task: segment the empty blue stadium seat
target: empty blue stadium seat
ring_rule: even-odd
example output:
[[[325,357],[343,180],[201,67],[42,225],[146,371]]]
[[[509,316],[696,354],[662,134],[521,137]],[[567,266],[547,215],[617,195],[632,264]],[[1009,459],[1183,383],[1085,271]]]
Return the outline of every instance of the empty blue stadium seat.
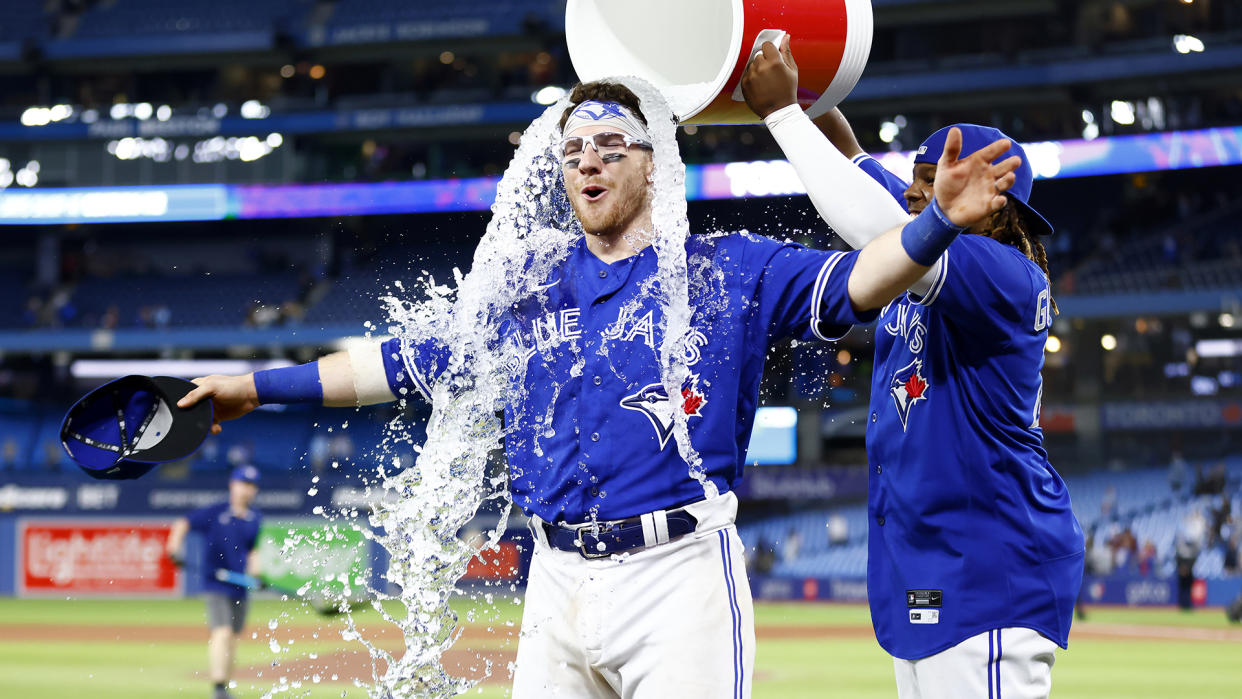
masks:
[[[1162,467],[1121,472],[1101,471],[1067,479],[1073,506],[1085,533],[1095,528],[1100,536],[1106,536],[1115,528],[1129,524],[1140,548],[1150,540],[1158,550],[1154,575],[1168,577],[1174,573],[1174,551],[1178,533],[1191,509],[1198,508],[1206,514],[1214,498],[1174,498],[1168,483],[1168,471]],[[866,504],[821,508],[767,518],[739,525],[739,534],[751,555],[761,544],[774,547],[777,558],[772,574],[800,577],[861,577],[866,575],[867,527]],[[1195,573],[1198,577],[1217,578],[1226,575],[1220,548],[1210,547],[1203,551],[1196,564]],[[845,546],[829,547],[825,524],[834,513],[844,516],[849,524],[849,541]],[[798,556],[793,560],[783,560],[782,553],[792,531],[797,531],[800,541]],[[1230,483],[1242,478],[1242,455],[1225,459]],[[1110,486],[1116,490],[1116,504],[1112,514],[1106,517],[1101,514],[1101,505]],[[1234,513],[1241,511],[1242,496],[1234,502]]]
[[[79,285],[73,297],[81,318],[98,320],[114,303],[119,309],[121,328],[142,325],[139,314],[141,308],[163,305],[170,311],[168,327],[200,326],[223,326],[236,327],[243,324],[252,305],[277,306],[298,298],[298,278],[293,275],[270,276],[204,275],[183,278],[169,277],[130,277],[88,280]]]
[[[290,17],[299,11],[305,11],[310,4],[299,0],[180,0],[174,3],[163,0],[117,0],[98,4],[83,14],[75,36],[80,38],[158,34],[223,33],[272,30],[278,20]]]

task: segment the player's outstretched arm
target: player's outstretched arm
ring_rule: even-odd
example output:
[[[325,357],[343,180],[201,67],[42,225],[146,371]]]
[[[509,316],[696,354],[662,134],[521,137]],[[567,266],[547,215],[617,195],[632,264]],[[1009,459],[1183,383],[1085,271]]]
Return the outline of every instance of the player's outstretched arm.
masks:
[[[936,198],[917,218],[904,226],[885,233],[862,250],[849,278],[848,289],[851,301],[857,310],[868,310],[883,307],[926,273],[962,231],[991,213],[1004,207],[1006,202],[1005,193],[1013,184],[1021,159],[1015,156],[994,165],[992,161],[1004,154],[1012,144],[1006,139],[999,140],[959,161],[962,143],[961,131],[952,128],[937,169]]]
[[[315,362],[292,367],[262,371],[239,376],[212,375],[193,379],[197,387],[177,402],[179,407],[187,408],[209,398],[212,402],[214,411],[212,433],[217,435],[222,431],[221,423],[242,417],[264,403],[308,403],[336,407],[348,407],[396,400],[385,385],[382,391],[360,385],[351,352],[342,351],[328,355]],[[375,361],[379,362],[377,350]]]

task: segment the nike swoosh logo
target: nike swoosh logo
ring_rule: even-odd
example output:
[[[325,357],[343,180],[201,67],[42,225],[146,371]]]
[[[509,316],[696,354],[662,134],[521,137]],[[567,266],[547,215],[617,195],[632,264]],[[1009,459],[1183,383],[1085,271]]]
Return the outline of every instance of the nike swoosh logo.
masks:
[[[559,278],[551,283],[541,285],[537,285],[532,289],[535,291],[540,291],[548,289],[555,286],[559,284],[561,280]]]

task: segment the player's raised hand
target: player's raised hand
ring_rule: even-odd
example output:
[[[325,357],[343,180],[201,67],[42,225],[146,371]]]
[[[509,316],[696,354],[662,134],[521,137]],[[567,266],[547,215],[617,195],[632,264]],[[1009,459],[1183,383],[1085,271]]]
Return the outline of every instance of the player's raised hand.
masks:
[[[797,103],[798,70],[792,54],[789,35],[785,34],[779,48],[771,42],[765,42],[749,63],[742,77],[741,86],[748,107],[762,118],[786,106]]]
[[[960,226],[971,225],[1006,205],[1005,193],[1015,182],[1015,171],[1021,166],[1021,158],[1015,155],[999,163],[992,163],[1011,148],[1011,142],[1007,139],[999,140],[961,160],[962,137],[960,129],[954,128],[949,132],[943,152],[937,166],[934,189],[937,203],[953,223]]]
[[[176,403],[181,409],[189,408],[203,400],[210,399],[213,405],[213,417],[212,434],[219,434],[222,430],[220,423],[244,416],[259,406],[257,394],[252,373],[242,376],[214,375],[192,379],[197,386]]]

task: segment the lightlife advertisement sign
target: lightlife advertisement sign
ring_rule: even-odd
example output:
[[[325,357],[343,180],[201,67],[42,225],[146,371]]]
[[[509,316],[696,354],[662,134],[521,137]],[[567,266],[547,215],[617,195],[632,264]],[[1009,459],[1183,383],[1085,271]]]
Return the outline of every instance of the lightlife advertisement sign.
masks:
[[[487,211],[494,200],[498,177],[465,179],[355,184],[305,184],[276,186],[186,185],[159,187],[0,190],[0,225],[219,220],[230,218],[255,219]],[[1242,164],[1242,126],[1235,127],[1024,144],[1038,179],[1081,177]],[[779,160],[686,166],[686,190],[689,201],[803,195],[806,191],[789,162]],[[884,166],[904,179],[911,175],[913,152],[894,152],[875,155]],[[399,117],[394,125],[406,125]],[[406,122],[419,116],[411,113]]]
[[[18,595],[144,596],[174,596],[181,592],[180,573],[164,554],[171,523],[111,521],[24,521],[18,526]]]

